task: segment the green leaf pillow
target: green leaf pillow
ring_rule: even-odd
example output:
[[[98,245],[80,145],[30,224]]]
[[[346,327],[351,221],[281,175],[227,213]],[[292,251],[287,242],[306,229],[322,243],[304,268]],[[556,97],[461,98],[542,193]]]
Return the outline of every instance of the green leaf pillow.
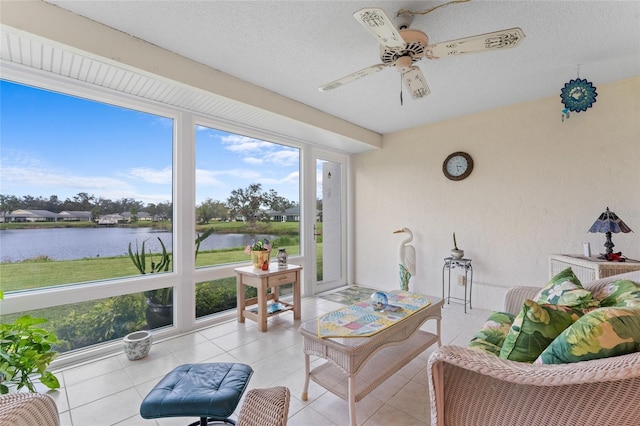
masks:
[[[481,328],[473,337],[468,345],[468,348],[487,352],[492,354],[498,356],[505,339],[513,321],[514,321],[515,315],[509,313],[499,312],[493,312],[488,318]]]
[[[594,298],[600,301],[600,305],[604,307],[640,307],[640,285],[630,280],[617,280],[602,288],[593,294]]]
[[[579,319],[570,327],[561,333],[540,355],[535,361],[536,364],[556,364],[567,363],[611,357],[640,351],[640,308],[635,307],[605,307],[591,311]]]
[[[583,313],[581,309],[564,305],[544,304],[539,304],[531,300],[525,300],[522,310],[515,318],[499,354],[500,358],[523,362],[533,362],[547,347],[552,341],[579,318]]]
[[[579,280],[575,275],[570,267],[565,269],[553,277],[542,290],[538,293],[534,299],[538,304],[551,304],[560,305],[589,307],[598,306],[599,302],[593,299],[591,292],[583,288]]]

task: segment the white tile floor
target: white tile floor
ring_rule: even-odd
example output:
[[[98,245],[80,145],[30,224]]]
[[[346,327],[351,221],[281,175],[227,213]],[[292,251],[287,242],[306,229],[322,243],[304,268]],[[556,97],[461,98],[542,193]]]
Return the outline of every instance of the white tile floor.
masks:
[[[308,400],[303,402],[300,398],[304,384],[304,360],[301,337],[297,330],[301,321],[294,321],[290,312],[268,319],[268,333],[259,333],[255,322],[248,320],[243,324],[231,321],[179,337],[153,344],[150,354],[142,360],[130,361],[122,354],[55,371],[63,388],[49,393],[57,400],[62,425],[135,425],[186,426],[197,418],[168,418],[148,420],[139,417],[139,406],[145,396],[162,377],[176,366],[187,363],[206,362],[241,362],[251,365],[254,371],[248,388],[261,388],[279,385],[286,386],[292,391],[288,425],[323,426],[348,424],[348,404],[315,383],[310,383]],[[385,425],[430,425],[430,415],[426,367],[431,348],[415,359],[357,404],[357,424],[368,426]],[[488,311],[477,309],[470,310],[465,315],[462,304],[444,304],[442,326],[442,344],[465,345],[489,315]],[[344,306],[321,298],[311,297],[302,300],[302,322]],[[424,325],[424,329],[434,331],[435,321]]]

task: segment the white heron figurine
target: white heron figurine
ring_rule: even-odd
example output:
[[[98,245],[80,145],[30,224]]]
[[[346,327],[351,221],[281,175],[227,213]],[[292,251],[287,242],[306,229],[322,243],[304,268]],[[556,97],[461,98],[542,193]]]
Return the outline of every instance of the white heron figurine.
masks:
[[[410,243],[413,239],[413,234],[407,227],[394,231],[394,233],[407,233],[408,237],[401,242],[399,250],[400,284],[401,290],[405,291],[409,291],[409,280],[416,272],[416,255],[415,248]]]

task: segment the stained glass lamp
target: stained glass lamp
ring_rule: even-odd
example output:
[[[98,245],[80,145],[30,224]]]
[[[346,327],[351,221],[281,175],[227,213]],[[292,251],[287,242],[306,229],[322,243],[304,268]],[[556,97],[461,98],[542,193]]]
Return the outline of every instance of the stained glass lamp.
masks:
[[[605,255],[609,255],[613,254],[613,249],[614,245],[611,239],[611,233],[626,233],[633,232],[615,213],[610,211],[608,207],[607,207],[605,212],[602,213],[588,231],[592,233],[605,233],[606,237],[606,241],[604,245],[606,249]]]

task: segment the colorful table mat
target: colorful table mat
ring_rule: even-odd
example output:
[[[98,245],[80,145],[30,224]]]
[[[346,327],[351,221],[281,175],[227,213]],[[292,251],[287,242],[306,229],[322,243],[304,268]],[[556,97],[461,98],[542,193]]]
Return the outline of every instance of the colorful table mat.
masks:
[[[322,338],[335,337],[366,337],[371,336],[385,329],[430,305],[430,301],[425,296],[418,293],[397,290],[387,293],[389,306],[381,311],[375,311],[372,307],[369,299],[363,300],[354,304],[326,314],[318,318],[318,337]]]

